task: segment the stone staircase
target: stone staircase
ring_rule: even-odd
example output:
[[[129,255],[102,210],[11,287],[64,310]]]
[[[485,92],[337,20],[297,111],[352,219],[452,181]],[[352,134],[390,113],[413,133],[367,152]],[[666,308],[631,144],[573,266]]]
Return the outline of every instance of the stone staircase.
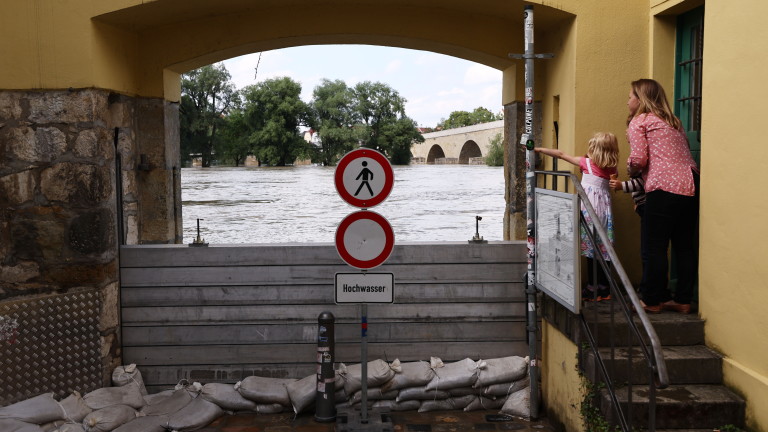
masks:
[[[656,422],[657,431],[711,432],[716,428],[727,425],[733,425],[743,429],[745,421],[745,401],[722,384],[722,357],[704,345],[704,321],[695,314],[683,315],[671,311],[648,316],[661,342],[668,372],[670,385],[664,389],[657,389]],[[631,424],[644,430],[648,423],[648,370],[639,347],[635,344],[632,350],[632,368],[627,361],[629,354],[626,342],[629,333],[626,319],[615,304],[614,323],[610,319],[610,302],[588,303],[583,312],[596,336],[602,357],[617,389],[617,396],[626,414],[628,396],[626,383],[631,381],[633,406]],[[601,381],[592,351],[585,349],[581,358],[584,375],[593,382]],[[615,423],[615,414],[606,390],[602,390],[599,405],[608,422]],[[615,354],[611,360],[611,334],[614,338]],[[635,315],[635,321],[639,326],[640,321]]]

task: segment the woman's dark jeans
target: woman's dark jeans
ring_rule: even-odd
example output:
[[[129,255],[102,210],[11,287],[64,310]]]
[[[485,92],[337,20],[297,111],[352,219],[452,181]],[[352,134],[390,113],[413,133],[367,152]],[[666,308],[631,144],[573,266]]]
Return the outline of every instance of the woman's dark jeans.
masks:
[[[643,283],[641,289],[643,300],[649,307],[670,300],[670,294],[667,286],[669,266],[668,251],[671,242],[675,250],[677,263],[678,279],[674,300],[679,303],[690,304],[693,297],[698,270],[698,195],[691,197],[675,194],[660,190],[648,192],[643,217],[646,238],[647,264],[643,270]]]

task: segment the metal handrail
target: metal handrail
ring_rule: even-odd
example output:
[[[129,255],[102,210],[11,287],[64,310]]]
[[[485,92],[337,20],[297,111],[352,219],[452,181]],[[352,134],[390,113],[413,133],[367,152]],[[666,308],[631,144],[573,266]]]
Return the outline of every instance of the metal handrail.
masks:
[[[655,386],[661,389],[666,388],[669,384],[668,373],[663,355],[661,343],[649,319],[635,290],[618,258],[604,226],[599,223],[593,223],[591,227],[587,226],[586,231],[593,245],[598,245],[597,239],[603,245],[614,270],[625,290],[627,296],[630,300],[632,307],[637,314],[651,346],[650,353],[632,318],[632,311],[620,294],[616,296],[626,316],[629,327],[635,334],[650,369]],[[569,171],[535,171],[536,175],[552,175],[555,185],[557,176],[564,177],[569,179],[592,221],[600,221],[577,177]],[[628,432],[629,428],[617,399],[607,370],[597,348],[596,341],[588,330],[587,334],[591,346],[599,365],[601,373],[605,379],[613,405],[619,415],[622,429]],[[614,277],[601,253],[594,253],[595,258],[608,276],[613,293],[619,293]],[[649,414],[650,430],[655,430],[655,412]],[[579,225],[587,225],[582,214]],[[655,392],[652,385],[650,397],[655,398]],[[586,324],[583,314],[581,314],[582,321]]]

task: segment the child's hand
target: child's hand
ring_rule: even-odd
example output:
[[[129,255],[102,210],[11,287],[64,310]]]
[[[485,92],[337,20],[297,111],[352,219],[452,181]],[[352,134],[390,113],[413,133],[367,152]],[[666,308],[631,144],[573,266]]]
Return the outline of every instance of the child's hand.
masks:
[[[618,191],[622,190],[622,183],[619,179],[618,181],[618,177],[615,173],[610,175],[609,186],[610,188],[616,191]]]

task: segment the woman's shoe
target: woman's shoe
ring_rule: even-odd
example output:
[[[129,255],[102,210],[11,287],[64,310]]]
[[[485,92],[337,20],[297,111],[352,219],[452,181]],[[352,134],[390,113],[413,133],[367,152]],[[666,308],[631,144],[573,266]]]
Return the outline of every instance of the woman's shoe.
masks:
[[[641,299],[641,306],[645,311],[646,313],[655,314],[659,314],[661,313],[663,309],[661,304],[657,305],[650,306],[646,305]],[[635,312],[637,311],[635,309],[632,305],[632,311]]]
[[[683,314],[690,314],[692,310],[691,304],[682,304],[678,303],[673,300],[671,300],[661,304],[662,310],[668,310],[677,312]]]

